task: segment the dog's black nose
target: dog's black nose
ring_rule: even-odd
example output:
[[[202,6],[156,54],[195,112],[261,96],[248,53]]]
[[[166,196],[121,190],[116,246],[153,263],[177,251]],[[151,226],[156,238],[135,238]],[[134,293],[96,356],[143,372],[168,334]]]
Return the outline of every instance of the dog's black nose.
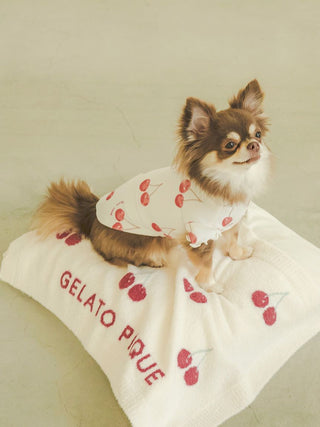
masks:
[[[258,142],[254,141],[255,142],[251,142],[247,145],[247,149],[250,151],[257,152],[259,152],[260,148],[260,146]]]

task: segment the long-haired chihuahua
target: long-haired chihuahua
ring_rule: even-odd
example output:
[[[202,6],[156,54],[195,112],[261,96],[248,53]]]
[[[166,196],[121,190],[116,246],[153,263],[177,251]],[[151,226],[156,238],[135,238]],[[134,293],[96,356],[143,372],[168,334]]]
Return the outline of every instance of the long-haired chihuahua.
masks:
[[[108,262],[123,266],[129,263],[138,266],[162,267],[168,265],[170,251],[177,246],[186,248],[190,259],[197,268],[196,280],[201,287],[208,291],[215,290],[212,267],[213,249],[218,246],[234,260],[241,260],[252,256],[252,248],[240,246],[238,242],[239,225],[246,212],[249,201],[264,189],[271,171],[272,155],[264,140],[268,125],[268,120],[263,111],[262,104],[264,95],[257,80],[253,80],[229,101],[229,108],[218,112],[214,106],[195,98],[188,98],[179,121],[177,153],[171,166],[138,175],[116,189],[109,189],[108,193],[99,199],[84,181],[52,183],[48,190],[48,195],[36,212],[34,226],[42,236],[69,230],[81,234],[90,239],[95,250]]]

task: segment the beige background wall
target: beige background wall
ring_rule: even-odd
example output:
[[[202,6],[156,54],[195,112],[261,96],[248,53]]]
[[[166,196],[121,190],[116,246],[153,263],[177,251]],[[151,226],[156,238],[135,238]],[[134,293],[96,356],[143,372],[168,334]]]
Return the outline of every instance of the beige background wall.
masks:
[[[229,97],[253,78],[257,78],[266,93],[265,107],[272,123],[268,142],[277,158],[277,170],[269,191],[256,202],[314,244],[320,245],[320,194],[319,93],[319,36],[320,6],[317,0],[267,1],[199,0],[195,1],[89,0],[0,0],[0,251],[4,251],[11,240],[27,230],[31,215],[50,181],[63,175],[68,178],[84,178],[99,195],[140,171],[167,165],[173,157],[176,122],[186,97],[196,96],[224,108]],[[128,426],[127,421],[115,402],[105,377],[69,331],[41,307],[4,284],[0,285],[0,426],[91,426]],[[318,360],[320,342],[319,335],[305,346],[274,378],[250,408],[227,422],[224,426],[317,426],[320,422],[318,399],[320,388],[320,371]]]

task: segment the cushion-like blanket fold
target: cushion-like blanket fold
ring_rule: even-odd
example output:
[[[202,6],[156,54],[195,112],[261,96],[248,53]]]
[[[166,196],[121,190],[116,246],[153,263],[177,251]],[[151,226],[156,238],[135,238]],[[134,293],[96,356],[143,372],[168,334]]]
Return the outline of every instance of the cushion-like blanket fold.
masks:
[[[42,304],[71,329],[108,377],[115,395],[133,425],[140,427],[212,426],[218,425],[251,403],[265,384],[296,350],[320,330],[320,250],[296,234],[260,208],[251,203],[241,231],[241,240],[254,248],[253,257],[242,261],[233,261],[216,251],[214,257],[216,281],[224,287],[222,294],[206,293],[195,283],[193,267],[184,260],[174,269],[129,268],[124,269],[109,265],[93,250],[89,241],[68,232],[42,240],[32,231],[12,242],[4,257],[1,268],[1,278]]]

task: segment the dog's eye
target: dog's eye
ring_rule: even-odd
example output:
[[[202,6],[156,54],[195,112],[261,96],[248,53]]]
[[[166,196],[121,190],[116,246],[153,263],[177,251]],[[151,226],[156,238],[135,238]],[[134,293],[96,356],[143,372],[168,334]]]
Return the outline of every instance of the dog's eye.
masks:
[[[236,144],[235,142],[231,141],[229,141],[225,146],[226,149],[231,150],[235,148]]]
[[[257,131],[255,135],[257,139],[258,137],[260,140],[261,137],[261,133],[259,130],[258,133]]]

